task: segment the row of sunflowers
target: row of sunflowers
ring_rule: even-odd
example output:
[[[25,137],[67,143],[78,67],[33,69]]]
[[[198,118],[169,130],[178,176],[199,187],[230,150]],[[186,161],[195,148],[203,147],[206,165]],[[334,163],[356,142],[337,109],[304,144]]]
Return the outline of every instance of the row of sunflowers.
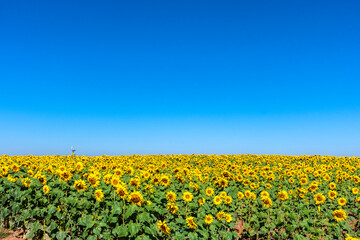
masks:
[[[87,156],[14,156],[2,155],[0,159],[0,224],[7,228],[24,230],[26,238],[37,239],[222,239],[360,239],[360,225],[359,220],[360,210],[360,158],[356,157],[257,155],[148,155],[85,157]]]

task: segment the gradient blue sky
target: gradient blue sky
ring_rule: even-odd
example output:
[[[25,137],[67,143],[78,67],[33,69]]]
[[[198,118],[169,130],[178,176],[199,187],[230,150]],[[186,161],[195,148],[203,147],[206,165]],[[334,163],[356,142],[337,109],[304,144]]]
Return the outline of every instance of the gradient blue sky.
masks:
[[[76,146],[78,155],[162,154],[199,153],[231,154],[236,153],[271,154],[308,154],[360,156],[360,1],[352,1],[186,1],[22,1],[2,0],[0,7],[0,154],[69,154],[71,145]]]

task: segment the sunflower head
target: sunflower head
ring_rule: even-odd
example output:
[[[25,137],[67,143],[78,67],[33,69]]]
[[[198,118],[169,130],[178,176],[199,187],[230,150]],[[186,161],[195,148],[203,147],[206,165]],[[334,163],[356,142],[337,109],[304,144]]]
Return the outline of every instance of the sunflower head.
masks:
[[[213,216],[211,215],[206,215],[204,220],[206,224],[211,224],[213,221]]]
[[[141,205],[143,202],[143,198],[142,194],[138,191],[136,191],[131,193],[130,193],[128,197],[128,201],[136,205],[141,206]]]
[[[50,192],[50,187],[48,185],[44,185],[43,188],[44,193],[47,194]]]
[[[212,196],[214,193],[214,189],[212,188],[208,188],[210,187],[206,188],[205,193],[207,196]]]
[[[167,200],[170,202],[176,202],[177,198],[176,193],[172,191],[169,191],[166,195]]]
[[[347,215],[345,211],[341,209],[339,210],[332,211],[334,212],[332,214],[336,221],[339,221],[337,222],[345,220],[347,217]]]
[[[189,192],[184,192],[183,195],[183,197],[182,197],[184,201],[189,202],[191,202],[193,198],[193,194]]]
[[[344,206],[347,202],[347,200],[346,199],[342,197],[343,198],[339,198],[338,200],[338,204],[341,206]]]
[[[97,189],[96,191],[95,189],[95,196],[96,200],[100,202],[104,197],[104,195],[101,189]]]
[[[213,200],[214,204],[216,205],[220,205],[222,202],[222,198],[219,196],[215,196]]]

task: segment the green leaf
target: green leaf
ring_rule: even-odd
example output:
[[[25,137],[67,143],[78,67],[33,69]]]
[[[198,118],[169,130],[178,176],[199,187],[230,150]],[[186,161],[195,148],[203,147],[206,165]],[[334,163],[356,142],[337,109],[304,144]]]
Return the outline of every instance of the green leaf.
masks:
[[[81,225],[86,227],[87,228],[91,228],[93,225],[92,216],[88,215],[85,215],[80,218],[79,219],[78,223]]]
[[[282,238],[287,239],[287,235],[288,236],[286,232],[282,232],[281,235]]]
[[[191,240],[197,240],[198,238],[198,237],[197,233],[193,232],[191,232],[190,234],[189,232],[188,238]]]
[[[58,225],[57,224],[55,221],[51,221],[50,225],[46,227],[46,230],[49,234],[50,233],[57,228]]]
[[[260,233],[265,236],[265,234],[267,234],[269,232],[267,228],[263,226],[263,227],[260,228]]]
[[[258,217],[255,215],[250,218],[250,222],[258,222]]]
[[[150,235],[156,235],[156,231],[149,227],[145,227],[144,229],[145,233],[149,234]]]
[[[138,233],[140,229],[140,224],[138,223],[134,223],[131,221],[128,225],[129,232],[131,237]]]
[[[178,216],[180,217],[176,218],[176,222],[180,224],[184,224],[185,222],[184,218],[182,216]]]
[[[87,240],[96,240],[98,238],[95,236],[88,236]]]
[[[60,231],[56,233],[56,238],[59,240],[64,240],[66,237],[66,232],[64,231]]]
[[[128,229],[126,225],[121,225],[123,226],[118,226],[113,229],[113,234],[117,236],[118,237],[124,237],[128,236]]]
[[[200,230],[199,228],[198,233],[201,234],[200,238],[203,239],[208,239],[209,238],[209,234],[207,230]]]
[[[140,222],[145,222],[150,223],[151,221],[151,219],[149,213],[145,212],[142,213],[137,216],[137,217]]]
[[[97,227],[93,229],[93,233],[97,236],[101,237],[101,227]]]
[[[299,225],[301,227],[308,228],[309,226],[307,221],[305,220],[304,220],[300,222]]]
[[[118,222],[118,218],[114,216],[110,217],[109,216],[109,221],[110,223],[114,223]]]
[[[50,205],[48,208],[47,212],[49,216],[50,216],[57,211],[57,207],[53,206],[55,205]]]
[[[294,236],[294,240],[306,240],[306,238],[299,234],[295,234]]]
[[[122,209],[119,202],[114,202],[114,204],[112,210],[112,214],[122,214]]]
[[[124,218],[127,219],[136,211],[137,207],[135,204],[131,204],[125,213]]]
[[[230,231],[225,234],[226,239],[230,239],[228,240],[233,239],[234,239],[234,237],[233,232]]]
[[[150,240],[150,238],[146,235],[145,236],[144,234],[139,236],[134,240]]]

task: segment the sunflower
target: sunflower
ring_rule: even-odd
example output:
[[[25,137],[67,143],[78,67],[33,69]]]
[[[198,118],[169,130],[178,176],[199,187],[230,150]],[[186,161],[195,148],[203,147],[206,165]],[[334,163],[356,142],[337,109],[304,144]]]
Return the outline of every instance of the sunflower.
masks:
[[[130,167],[126,169],[126,172],[132,176],[135,172],[134,168],[132,167]]]
[[[311,183],[308,188],[310,190],[308,191],[314,192],[319,189],[318,187],[318,183],[314,181],[314,182]]]
[[[329,187],[332,191],[333,190],[336,188],[336,184],[333,182],[332,181],[329,185]]]
[[[221,178],[219,180],[214,183],[214,185],[218,187],[225,188],[228,186],[228,180]]]
[[[65,182],[69,181],[72,177],[72,173],[71,175],[70,171],[64,171],[66,172],[61,172],[60,176],[61,180],[65,181]]]
[[[340,206],[344,206],[347,202],[348,201],[344,198],[342,197],[338,199],[338,203]]]
[[[250,199],[252,196],[252,192],[248,190],[246,190],[245,193],[245,197]]]
[[[126,186],[119,185],[116,190],[117,195],[121,197],[123,200],[127,197],[128,193]]]
[[[215,196],[213,200],[214,204],[216,205],[220,205],[222,202],[222,198],[219,196]]]
[[[282,201],[284,201],[288,199],[289,198],[288,194],[284,189],[282,192],[281,190],[278,194],[278,198]]]
[[[270,194],[266,191],[262,191],[260,194],[260,198],[265,198],[270,197]]]
[[[38,179],[40,183],[44,185],[45,184],[47,183],[47,180],[45,175],[38,174],[34,177]]]
[[[142,194],[138,191],[137,191],[130,193],[128,197],[128,201],[131,202],[136,205],[141,206],[141,205],[143,202],[143,198]]]
[[[86,191],[87,190],[87,186],[85,182],[86,181],[79,179],[81,180],[75,180],[73,187],[76,188],[76,189],[79,193],[80,190]]]
[[[154,186],[150,184],[146,184],[144,187],[144,191],[145,190],[152,193],[154,192],[153,187]]]
[[[206,188],[205,193],[207,196],[212,196],[214,193],[214,189],[212,188],[208,188],[210,187]]]
[[[44,185],[43,188],[44,193],[47,194],[50,192],[50,187],[48,185]]]
[[[122,170],[118,168],[114,170],[114,175],[118,177],[121,177],[123,174]]]
[[[65,166],[60,166],[58,170],[59,174],[60,174],[64,172],[66,172],[66,170],[67,170]]]
[[[151,176],[149,172],[147,171],[145,171],[141,174],[141,178],[145,179],[143,180],[148,180],[150,177]]]
[[[179,208],[178,206],[173,203],[167,203],[167,210],[171,212],[172,214],[176,214]]]
[[[270,176],[266,179],[270,182],[272,182],[277,178],[273,175]]]
[[[192,229],[196,229],[198,227],[196,223],[194,221],[194,217],[188,217],[187,219],[186,217],[186,222],[188,227]]]
[[[228,178],[226,179],[230,179],[232,175],[229,171],[223,170],[225,171],[221,171],[223,172],[221,173],[223,177]]]
[[[204,220],[206,224],[211,224],[213,221],[213,216],[211,215],[206,215]]]
[[[158,224],[156,225],[158,225],[158,229],[165,234],[168,235],[170,234],[170,229],[167,225],[164,219],[164,221],[159,220]]]
[[[356,203],[360,204],[360,197],[357,197],[355,200]]]
[[[136,186],[134,187],[139,188],[141,183],[141,182],[140,178],[136,177],[137,178],[131,178],[129,184],[131,186]]]
[[[13,172],[18,172],[20,169],[19,165],[15,164],[14,164],[10,167]]]
[[[205,198],[202,198],[198,199],[198,202],[201,207],[204,203],[205,205],[205,200],[206,202]]]
[[[182,199],[187,202],[191,202],[193,198],[193,194],[189,192],[184,192],[183,195]]]
[[[308,184],[308,182],[307,178],[301,178],[300,181],[300,185],[302,185],[303,186]]]
[[[332,179],[331,178],[328,174],[325,174],[323,177],[324,180],[328,182]]]
[[[84,166],[82,162],[78,162],[75,166],[76,171],[81,172],[83,170]]]
[[[294,184],[295,182],[294,178],[290,177],[292,178],[289,178],[288,180],[290,184]]]
[[[269,197],[267,198],[262,198],[261,201],[264,207],[267,208],[271,207],[272,205],[272,201]]]
[[[111,182],[112,174],[109,173],[104,176],[104,181],[106,184],[110,184]]]
[[[223,217],[224,219],[226,214],[222,211],[221,211],[216,214],[216,218],[219,220],[224,220]]]
[[[226,196],[224,200],[225,203],[229,205],[230,204],[231,204],[233,200],[231,196]]]
[[[31,169],[27,171],[27,173],[29,176],[33,176],[34,174],[34,173]],[[7,167],[6,169],[4,168],[3,168],[1,169],[3,173],[7,173],[8,171]]]
[[[227,195],[228,194],[224,191],[223,191],[221,192],[220,193],[220,197],[224,199]]]
[[[356,195],[359,193],[359,189],[355,187],[356,188],[352,188],[352,192],[355,196]]]
[[[338,197],[336,196],[338,195],[336,191],[330,190],[328,193],[328,197],[333,200]]]
[[[341,209],[333,211],[333,213],[332,214],[336,221],[342,221],[346,219],[347,219],[347,215],[345,211]]]
[[[170,202],[176,202],[177,198],[176,193],[172,191],[169,191],[166,195],[167,200]]]
[[[88,181],[92,187],[97,187],[100,183],[98,175],[97,175],[93,173],[91,174],[87,177],[87,179]]]
[[[189,185],[189,187],[195,190],[195,191],[199,191],[200,188],[199,185],[192,182],[190,182]]]
[[[21,181],[24,186],[28,188],[29,188],[31,183],[32,183],[32,180],[26,177],[27,178],[22,179]]]
[[[232,217],[231,214],[225,214],[225,221],[229,223],[232,221]]]
[[[238,199],[241,200],[244,198],[244,194],[242,192],[238,192],[237,195]]]
[[[322,193],[318,193],[314,195],[314,199],[317,205],[321,204],[325,202],[326,198]]]
[[[246,180],[242,180],[244,181],[242,182],[244,186],[247,186],[251,184],[251,181],[247,179],[244,179]]]
[[[167,187],[168,186],[170,185],[170,178],[168,176],[164,175],[162,176],[161,176],[160,180],[160,184]]]
[[[95,196],[96,200],[100,202],[104,197],[104,195],[101,189],[97,189],[96,191],[95,189]]]
[[[242,182],[243,181],[243,177],[241,175],[237,175],[235,179],[237,180],[235,181]]]
[[[115,188],[119,187],[117,186],[120,185],[121,182],[119,178],[114,175],[111,179],[111,185]]]

